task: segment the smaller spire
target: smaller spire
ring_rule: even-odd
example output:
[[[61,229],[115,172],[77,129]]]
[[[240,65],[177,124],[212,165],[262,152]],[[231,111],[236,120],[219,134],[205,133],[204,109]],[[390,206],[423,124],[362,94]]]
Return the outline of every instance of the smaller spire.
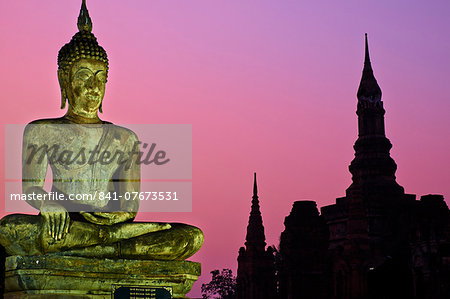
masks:
[[[247,250],[264,251],[266,243],[265,240],[264,228],[261,215],[258,195],[257,194],[257,188],[256,173],[254,173],[254,180],[252,201],[251,210],[250,214],[249,221],[247,228],[246,242],[245,243]]]
[[[257,197],[257,192],[258,194],[257,187],[256,172],[254,174],[254,182],[253,193],[253,197]]]
[[[91,32],[92,30],[92,22],[88,12],[86,4],[86,0],[82,0],[82,3],[79,16],[77,25],[80,32],[82,31],[86,31]]]
[[[381,100],[381,90],[373,74],[373,72],[370,59],[369,52],[367,33],[365,35],[365,55],[364,66],[360,83],[357,95],[358,100],[363,101],[377,102]]]

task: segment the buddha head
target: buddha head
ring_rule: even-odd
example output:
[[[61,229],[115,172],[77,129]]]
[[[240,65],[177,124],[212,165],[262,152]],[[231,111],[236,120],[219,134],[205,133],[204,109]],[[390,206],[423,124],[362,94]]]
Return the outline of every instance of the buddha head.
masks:
[[[85,0],[83,0],[78,20],[78,32],[72,37],[71,41],[63,46],[60,50],[58,56],[58,78],[61,90],[61,109],[65,108],[67,100],[69,103],[69,110],[79,116],[88,117],[96,116],[98,111],[102,112],[102,101],[104,96],[108,70],[108,60],[106,52],[98,43],[96,37],[91,33],[92,29],[92,23],[87,10]]]

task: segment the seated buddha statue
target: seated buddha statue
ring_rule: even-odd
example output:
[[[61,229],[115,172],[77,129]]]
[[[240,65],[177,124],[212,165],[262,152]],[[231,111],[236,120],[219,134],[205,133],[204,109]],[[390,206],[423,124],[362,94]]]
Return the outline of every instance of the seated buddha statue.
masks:
[[[130,159],[125,163],[90,163],[86,157],[73,163],[52,157],[51,152],[53,146],[57,145],[64,151],[77,153],[92,151],[96,148],[107,148],[109,152],[119,151],[123,153],[132,152],[139,139],[133,131],[101,120],[98,113],[102,111],[102,105],[108,73],[108,60],[106,52],[98,43],[96,38],[92,33],[92,23],[87,10],[85,0],[83,1],[78,20],[78,32],[72,37],[71,41],[62,47],[58,55],[58,76],[61,92],[61,106],[63,110],[68,100],[68,111],[62,118],[36,120],[27,125],[23,134],[22,187],[24,194],[41,194],[43,200],[26,201],[40,211],[40,215],[10,214],[0,220],[0,243],[5,249],[8,255],[39,255],[53,253],[83,257],[168,260],[184,260],[199,250],[203,242],[203,234],[201,230],[189,225],[177,223],[133,222],[139,208],[139,200],[126,200],[123,193],[140,191],[140,166],[136,159]],[[83,194],[107,194],[114,191],[118,200],[114,201],[96,198],[85,202],[56,201],[44,200],[49,193],[43,188],[48,165],[51,169],[53,178],[52,191],[67,196],[74,193]],[[29,152],[37,149],[41,151],[33,157]]]

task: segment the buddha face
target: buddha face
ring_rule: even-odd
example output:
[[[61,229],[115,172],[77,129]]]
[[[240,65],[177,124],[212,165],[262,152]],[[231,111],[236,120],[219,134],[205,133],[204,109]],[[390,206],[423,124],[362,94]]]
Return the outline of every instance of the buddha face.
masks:
[[[66,72],[59,74],[60,78],[61,89],[64,90],[69,102],[69,109],[76,114],[83,117],[92,117],[97,116],[97,112],[102,102],[105,92],[105,88],[107,76],[107,67],[105,63],[94,59],[81,59],[73,64],[68,74]]]

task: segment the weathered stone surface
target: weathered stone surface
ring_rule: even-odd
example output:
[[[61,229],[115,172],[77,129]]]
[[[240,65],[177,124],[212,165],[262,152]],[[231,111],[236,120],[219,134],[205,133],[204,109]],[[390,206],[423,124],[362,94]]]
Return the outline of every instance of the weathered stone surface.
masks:
[[[188,298],[184,295],[189,292],[201,272],[201,267],[199,263],[187,261],[125,260],[93,259],[78,257],[62,256],[55,254],[37,256],[11,256],[6,258],[5,275],[5,298],[111,298],[112,284],[159,287],[166,286],[173,287],[173,298]]]

